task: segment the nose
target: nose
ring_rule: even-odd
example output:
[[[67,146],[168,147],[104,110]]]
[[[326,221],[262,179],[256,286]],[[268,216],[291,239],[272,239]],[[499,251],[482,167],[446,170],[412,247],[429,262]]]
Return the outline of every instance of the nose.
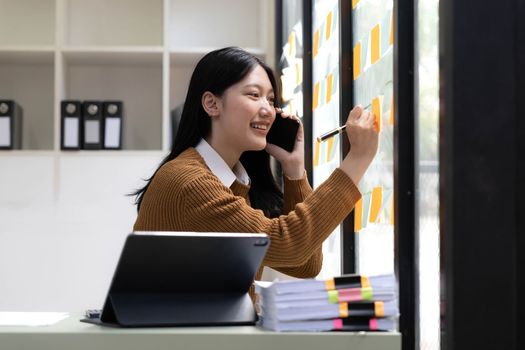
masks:
[[[260,100],[262,100],[263,101],[261,105],[261,115],[262,115],[266,117],[275,117],[276,112],[273,103],[268,100],[269,99],[264,98]]]

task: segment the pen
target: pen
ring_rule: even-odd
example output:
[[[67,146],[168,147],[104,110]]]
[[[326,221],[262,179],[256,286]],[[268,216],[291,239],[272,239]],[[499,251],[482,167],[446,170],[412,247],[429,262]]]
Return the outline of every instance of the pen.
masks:
[[[318,137],[317,136],[317,141],[320,142],[321,142],[344,131],[346,129],[346,125],[345,125],[338,127]]]
[[[322,136],[317,137],[317,142],[321,142],[340,133],[341,133],[346,129],[346,125],[345,125],[338,127],[326,133],[321,135]],[[372,105],[370,104],[366,106],[362,109],[366,110]]]

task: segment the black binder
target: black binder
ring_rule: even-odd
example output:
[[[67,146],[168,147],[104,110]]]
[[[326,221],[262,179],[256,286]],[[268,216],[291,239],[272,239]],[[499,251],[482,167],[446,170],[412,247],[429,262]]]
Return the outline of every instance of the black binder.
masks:
[[[122,149],[122,133],[123,111],[123,103],[120,101],[105,101],[103,104],[103,120],[104,140],[103,149]]]
[[[253,325],[257,318],[252,301],[248,292],[269,245],[269,237],[265,234],[166,232],[137,232],[128,236],[123,249],[101,314],[99,319],[85,319],[81,321],[103,325],[127,327],[236,325]]]
[[[90,150],[96,150],[102,148],[102,139],[103,135],[102,130],[103,130],[102,121],[102,103],[98,101],[84,101],[82,105],[83,125],[82,127],[83,131],[83,149]]]
[[[0,100],[0,149],[22,149],[22,108],[14,100]]]
[[[82,115],[81,102],[79,101],[67,100],[61,102],[61,150],[77,150],[81,148],[82,144]]]

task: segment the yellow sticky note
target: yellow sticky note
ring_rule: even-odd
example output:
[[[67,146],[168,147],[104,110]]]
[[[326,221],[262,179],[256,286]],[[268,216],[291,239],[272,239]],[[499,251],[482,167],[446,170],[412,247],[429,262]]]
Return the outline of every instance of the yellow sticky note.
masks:
[[[312,109],[314,110],[318,107],[319,103],[319,94],[320,84],[321,83],[317,82],[314,87],[314,90],[312,104]]]
[[[295,41],[295,33],[296,32],[292,31],[289,36],[288,40],[289,48],[289,55],[290,57],[294,57],[296,56]]]
[[[370,215],[369,222],[376,222],[377,219],[381,208],[382,202],[382,188],[380,187],[375,187],[372,192],[370,210]]]
[[[362,228],[362,219],[363,211],[362,204],[363,206],[362,199],[359,199],[356,203],[354,209],[354,232],[360,232]]]
[[[379,97],[375,97],[372,101],[372,115],[373,113],[375,119],[374,122],[374,127],[377,132],[381,132],[381,117],[382,119],[381,112],[381,106],[380,99]]]
[[[314,167],[318,166],[319,162],[320,146],[321,146],[319,141],[317,141],[315,142],[314,151],[314,156],[313,165]]]
[[[296,86],[300,85],[302,83],[303,75],[303,71],[302,60],[298,60],[295,66],[296,66]]]
[[[380,56],[380,27],[378,23],[373,29],[372,28],[370,41],[371,43],[370,48],[371,46],[371,64],[374,64],[379,60]]]
[[[353,50],[353,79],[356,80],[359,76],[361,73],[361,42],[357,43]]]
[[[355,9],[358,4],[360,0],[352,0],[352,9]]]
[[[331,34],[332,18],[332,11],[330,11],[327,16],[326,21],[326,27],[325,25],[326,31],[326,40],[328,40],[329,39]]]
[[[327,150],[326,157],[327,161],[329,161],[331,160],[330,157],[332,149],[334,142],[334,137],[330,137],[327,141]]]
[[[329,103],[331,99],[332,91],[333,78],[333,74],[331,73],[330,73],[327,78],[327,88],[326,99],[326,103]]]
[[[318,52],[319,40],[319,30],[316,30],[314,34],[313,41],[313,57],[317,57],[316,56]]]

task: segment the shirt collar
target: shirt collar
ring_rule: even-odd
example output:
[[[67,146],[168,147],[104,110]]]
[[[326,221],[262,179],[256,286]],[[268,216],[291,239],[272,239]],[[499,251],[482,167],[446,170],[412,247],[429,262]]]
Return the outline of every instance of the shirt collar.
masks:
[[[230,187],[236,179],[244,185],[250,185],[250,179],[243,165],[239,162],[236,163],[232,170],[217,152],[202,138],[195,148],[202,157],[207,165],[215,176],[217,176],[226,187]]]

